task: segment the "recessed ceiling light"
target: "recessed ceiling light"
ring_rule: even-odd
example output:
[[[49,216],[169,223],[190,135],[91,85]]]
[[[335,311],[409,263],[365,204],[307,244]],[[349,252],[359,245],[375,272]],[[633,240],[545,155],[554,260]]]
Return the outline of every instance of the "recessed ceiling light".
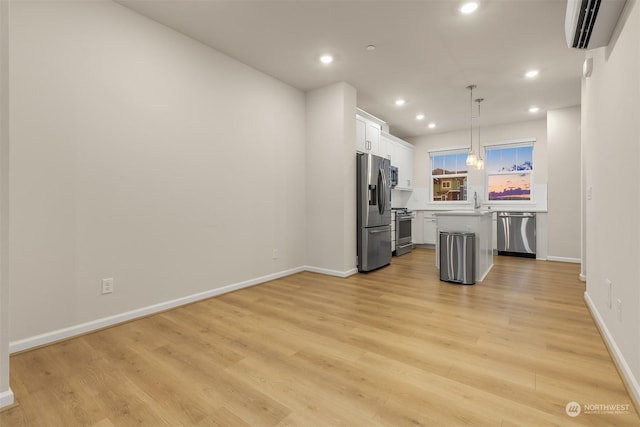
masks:
[[[429,123],[428,126],[428,128],[432,129],[436,127],[436,123]]]
[[[328,64],[332,63],[334,59],[333,56],[328,54],[325,54],[320,57],[320,61],[324,64]]]
[[[367,51],[374,51],[376,48],[376,46],[374,45],[368,45],[366,48]]]
[[[424,120],[425,117],[424,114],[418,114],[417,116],[416,114],[416,119],[419,120]]]
[[[395,105],[397,106],[401,106],[405,105],[406,101],[403,99],[398,99],[395,101]]]
[[[529,78],[533,78],[539,75],[539,70],[530,70],[525,73],[525,77]]]
[[[530,108],[529,107],[529,112],[532,113],[537,113],[539,110],[539,108],[534,106]]]
[[[478,3],[476,2],[467,2],[462,5],[460,9],[459,9],[462,14],[470,14],[474,12],[478,9]]]

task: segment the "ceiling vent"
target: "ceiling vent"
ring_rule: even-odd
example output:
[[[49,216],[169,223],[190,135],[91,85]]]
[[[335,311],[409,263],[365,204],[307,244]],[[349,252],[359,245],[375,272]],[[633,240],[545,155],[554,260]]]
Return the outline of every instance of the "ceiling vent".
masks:
[[[627,0],[568,0],[565,21],[565,30],[567,42],[569,47],[581,49],[590,49],[605,46],[607,45],[615,28],[623,8]]]

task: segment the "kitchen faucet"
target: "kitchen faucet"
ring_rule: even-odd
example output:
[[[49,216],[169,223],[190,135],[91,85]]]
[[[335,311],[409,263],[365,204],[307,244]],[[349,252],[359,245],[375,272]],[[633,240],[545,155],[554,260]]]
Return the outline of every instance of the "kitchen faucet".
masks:
[[[474,192],[474,209],[479,209],[480,207],[480,205],[478,201],[477,192]]]

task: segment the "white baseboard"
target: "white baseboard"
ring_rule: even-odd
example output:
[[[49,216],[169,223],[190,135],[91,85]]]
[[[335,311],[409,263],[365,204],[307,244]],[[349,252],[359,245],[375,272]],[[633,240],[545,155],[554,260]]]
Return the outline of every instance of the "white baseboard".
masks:
[[[287,270],[206,291],[122,313],[57,330],[39,335],[15,341],[9,343],[10,354],[59,341],[138,318],[143,317],[180,306],[216,296],[276,279],[304,271],[304,266]]]
[[[582,282],[586,282],[587,280],[587,276],[581,273],[579,274],[579,278]]]
[[[562,262],[572,263],[576,263],[580,264],[581,263],[581,259],[577,258],[563,257],[550,256],[549,254],[546,259],[547,261]]]
[[[11,389],[9,387],[9,389],[0,393],[0,408],[4,408],[13,404],[14,402],[14,395]]]
[[[636,403],[636,408],[640,402],[640,386],[633,373],[620,350],[591,298],[585,290],[584,298],[589,309],[599,329],[610,352],[613,356],[616,364],[620,372],[622,373]]]
[[[489,273],[494,265],[493,262],[486,271],[480,278],[476,279],[477,282],[482,282],[486,277]]]
[[[357,273],[358,271],[356,267],[350,270],[345,271],[341,271],[322,268],[318,267],[310,266],[305,266],[304,269],[306,271],[317,273],[345,278]]]
[[[202,300],[283,277],[306,271],[345,278],[357,273],[357,268],[345,271],[341,271],[309,266],[294,268],[249,280],[194,294],[164,302],[95,320],[12,342],[9,343],[9,350],[11,354],[59,341],[135,319],[147,316],[170,309]]]

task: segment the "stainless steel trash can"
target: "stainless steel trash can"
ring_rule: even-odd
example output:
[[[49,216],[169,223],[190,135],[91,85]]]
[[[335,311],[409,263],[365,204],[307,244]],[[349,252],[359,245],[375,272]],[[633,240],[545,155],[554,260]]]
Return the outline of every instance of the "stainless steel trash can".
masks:
[[[475,233],[451,232],[441,232],[439,238],[439,252],[440,280],[450,282],[461,284],[472,285],[475,283]]]

